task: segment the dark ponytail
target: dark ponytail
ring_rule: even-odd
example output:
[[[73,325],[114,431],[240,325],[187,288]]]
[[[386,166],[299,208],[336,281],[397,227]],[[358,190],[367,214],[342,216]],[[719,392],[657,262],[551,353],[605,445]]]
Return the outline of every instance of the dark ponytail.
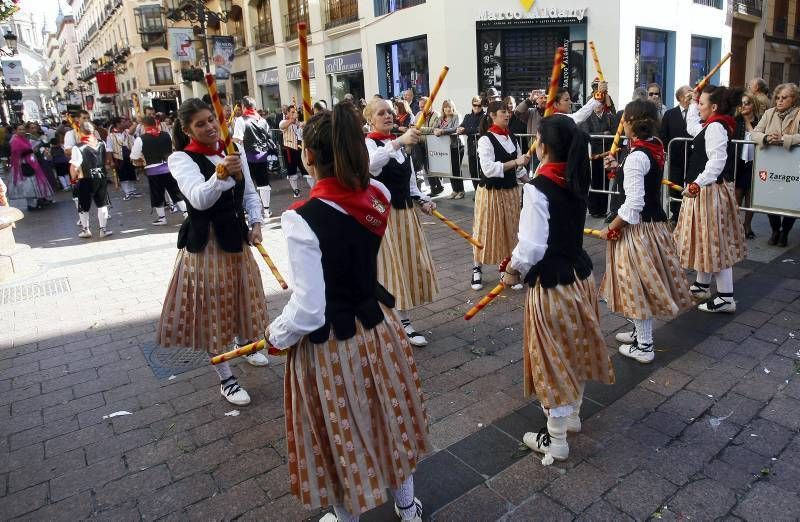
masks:
[[[313,116],[304,126],[304,145],[315,153],[315,170],[320,178],[335,176],[343,186],[353,190],[362,190],[367,188],[370,179],[369,168],[369,157],[364,140],[360,116],[351,102],[342,102],[335,105],[333,111],[326,110]]]
[[[708,85],[702,90],[709,95],[709,103],[718,105],[716,113],[722,115],[734,115],[736,109],[741,103],[741,98],[744,93],[744,89],[738,87],[728,88],[721,86]]]
[[[623,116],[626,121],[630,122],[634,136],[639,139],[646,140],[656,136],[658,132],[658,122],[659,118],[657,106],[648,100],[633,100],[626,105]]]
[[[495,113],[496,114],[498,110],[507,109],[507,104],[502,101],[498,100],[494,100],[489,103],[487,109],[480,122],[479,127],[479,131],[481,135],[485,135],[492,123],[491,113]]]
[[[551,162],[563,162],[567,163],[565,176],[567,187],[574,196],[583,200],[587,199],[590,183],[590,170],[588,146],[589,142],[589,135],[578,128],[574,121],[570,118],[562,115],[555,115],[544,118],[541,122],[539,128],[540,142],[548,147],[548,155]]]
[[[189,144],[190,140],[189,136],[184,133],[183,128],[188,128],[195,114],[203,110],[208,110],[213,113],[212,107],[199,98],[190,98],[183,102],[177,112],[177,117],[173,125],[173,146],[176,151],[182,151]]]

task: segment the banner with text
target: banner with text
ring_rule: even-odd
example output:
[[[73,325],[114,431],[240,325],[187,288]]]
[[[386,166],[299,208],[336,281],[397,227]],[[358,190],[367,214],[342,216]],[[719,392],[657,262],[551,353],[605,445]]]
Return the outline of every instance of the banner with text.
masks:
[[[440,137],[428,135],[426,138],[428,161],[428,171],[429,175],[433,175],[452,176],[451,158],[450,136],[440,136]]]
[[[212,59],[215,66],[215,75],[216,79],[229,79],[231,74],[230,72],[233,64],[235,43],[234,45],[234,37],[230,36],[212,36],[213,49],[212,52]]]
[[[195,49],[192,41],[193,37],[193,28],[168,28],[169,42],[169,47],[171,55],[171,59],[180,62],[189,62],[194,63],[196,59]]]
[[[800,147],[796,147],[788,151],[782,147],[773,147],[763,148],[759,147],[756,152],[753,165],[753,182],[752,207],[759,210],[779,212],[800,217]]]

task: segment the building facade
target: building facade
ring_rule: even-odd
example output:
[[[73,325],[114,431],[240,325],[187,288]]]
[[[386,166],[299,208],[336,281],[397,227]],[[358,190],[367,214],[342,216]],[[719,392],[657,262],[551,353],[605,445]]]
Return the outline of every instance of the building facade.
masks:
[[[765,20],[763,71],[762,75],[772,90],[778,85],[785,82],[800,82],[800,7],[797,0],[767,0],[768,5],[765,11]]]

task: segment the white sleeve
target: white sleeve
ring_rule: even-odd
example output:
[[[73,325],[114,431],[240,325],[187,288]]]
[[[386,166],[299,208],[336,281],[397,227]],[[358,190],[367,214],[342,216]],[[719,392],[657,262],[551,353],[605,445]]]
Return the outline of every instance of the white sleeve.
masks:
[[[391,158],[391,154],[394,149],[393,141],[386,143],[381,147],[378,146],[373,139],[367,139],[365,140],[370,160],[369,171],[372,176],[379,176],[384,166],[388,163]]]
[[[713,122],[706,127],[705,140],[705,147],[708,160],[704,168],[695,181],[700,186],[706,186],[716,182],[717,178],[722,172],[727,161],[727,154],[728,136],[726,131],[722,124],[718,122]]]
[[[485,177],[492,178],[501,178],[504,176],[503,163],[495,160],[494,148],[490,140],[487,136],[482,136],[478,141],[478,154],[482,171]]]
[[[74,129],[69,131],[64,134],[64,139],[63,146],[66,151],[67,150],[73,148],[76,144],[76,138]]]
[[[109,132],[106,139],[105,143],[106,149],[109,153],[113,153],[114,148],[113,147],[113,133]]]
[[[623,186],[625,194],[625,200],[622,206],[618,210],[618,214],[626,223],[633,224],[638,224],[640,221],[640,214],[644,207],[645,188],[644,185],[644,177],[650,169],[650,162],[646,154],[641,151],[634,151],[624,160],[624,167]]]
[[[182,194],[187,198],[192,206],[198,210],[205,210],[214,205],[223,192],[235,186],[235,180],[231,178],[221,180],[214,174],[207,181],[200,171],[199,167],[186,153],[179,151],[171,154],[168,159],[168,164],[170,172],[177,182]]]
[[[79,148],[77,146],[73,146],[70,158],[70,164],[77,166],[75,167],[80,167],[82,164],[82,155]]]
[[[594,110],[597,105],[603,102],[593,98],[585,104],[576,112],[568,115],[577,125],[587,120]]]
[[[234,122],[234,128],[232,138],[236,140],[242,140],[243,138],[245,127],[244,118],[236,118]]]
[[[325,289],[319,241],[304,219],[294,211],[290,210],[283,213],[281,220],[281,226],[287,243],[292,294],[287,304],[279,316],[271,323],[269,341],[274,347],[287,348],[296,344],[303,336],[315,331],[325,324]]]
[[[517,179],[522,178],[528,174],[528,165],[523,165],[516,168],[516,175]],[[516,154],[517,158],[521,157],[523,154],[519,145],[519,143],[516,143]]]
[[[692,102],[689,106],[686,117],[686,128],[688,133],[693,137],[700,133],[703,128],[700,119],[698,107],[696,102]]]
[[[130,160],[138,160],[144,158],[142,148],[143,145],[141,137],[136,137],[133,144],[130,155]]]
[[[510,263],[511,267],[519,271],[524,277],[531,268],[543,258],[547,247],[547,242],[549,235],[549,203],[544,194],[531,184],[524,184],[523,189],[523,204],[520,216],[517,246],[513,250]]]
[[[249,171],[249,166],[247,161],[242,161],[242,170],[244,178],[244,188],[243,205],[247,213],[248,221],[251,226],[256,223],[263,223],[263,205],[261,199],[256,190]]]

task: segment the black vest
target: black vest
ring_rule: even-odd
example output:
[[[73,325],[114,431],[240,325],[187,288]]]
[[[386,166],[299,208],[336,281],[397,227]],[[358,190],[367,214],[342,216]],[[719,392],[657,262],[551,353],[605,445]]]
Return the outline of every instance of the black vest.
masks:
[[[524,281],[532,287],[539,281],[544,288],[552,288],[558,285],[567,285],[575,282],[575,273],[581,281],[590,276],[592,271],[592,262],[582,246],[587,205],[585,201],[574,196],[568,189],[562,188],[545,176],[537,176],[530,183],[546,196],[548,201],[549,213],[549,232],[546,251],[542,259],[529,270],[525,277]]]
[[[699,174],[703,172],[708,161],[705,143],[705,135],[707,128],[706,126],[693,140],[690,147],[690,154],[686,171],[685,181],[687,184],[695,181]],[[729,138],[727,148],[727,159],[724,167],[716,182],[720,184],[726,181],[733,181],[735,154],[735,146]]]
[[[269,139],[269,129],[265,119],[261,118],[256,119],[248,117],[244,119],[245,128],[243,138],[243,147],[246,153],[260,153],[267,152]]]
[[[196,253],[202,252],[208,242],[210,227],[213,226],[216,241],[224,251],[234,253],[243,251],[243,244],[247,242],[248,229],[244,216],[243,206],[244,184],[243,180],[237,180],[235,187],[222,193],[216,203],[206,210],[194,209],[187,198],[185,201],[188,215],[179,231],[177,245],[179,249],[184,248],[189,252]],[[206,181],[215,175],[216,167],[204,154],[184,151],[199,167]]]
[[[644,206],[640,214],[640,222],[663,222],[668,219],[661,204],[661,182],[663,178],[663,169],[659,167],[656,160],[650,151],[644,148],[634,149],[634,151],[642,151],[647,157],[650,163],[650,168],[644,177],[644,187],[645,191],[644,202]],[[624,187],[620,184],[620,194],[624,200],[625,196]],[[624,171],[624,160],[619,169]],[[630,152],[626,158],[630,156]]]
[[[309,336],[311,343],[319,344],[329,340],[331,327],[336,338],[342,340],[352,338],[356,332],[355,319],[359,320],[365,328],[372,329],[385,319],[378,303],[394,307],[394,298],[377,280],[377,258],[382,238],[372,233],[350,216],[317,199],[312,199],[295,210],[308,224],[318,239],[322,256],[321,260],[325,285],[325,324]]]
[[[516,169],[512,169],[504,172],[503,178],[488,178],[481,172],[480,176],[481,180],[478,184],[488,189],[514,189],[517,185]],[[493,133],[487,131],[485,135],[488,137],[494,148],[494,155],[495,161],[504,163],[508,161],[512,161],[517,159],[516,151],[509,153],[502,145]],[[513,134],[509,134],[509,138],[516,143],[516,138]]]
[[[169,134],[162,131],[158,136],[154,136],[145,132],[140,138],[142,142],[142,153],[144,157],[146,165],[155,165],[165,162],[172,152],[172,141]]]
[[[406,156],[405,161],[401,164],[395,159],[390,157],[389,161],[383,168],[379,176],[375,178],[386,186],[390,192],[392,207],[396,209],[404,209],[413,207],[413,201],[410,192],[411,161],[410,157]],[[382,141],[372,138],[378,147],[383,147],[384,143]]]
[[[107,177],[105,165],[106,148],[104,142],[98,141],[98,145],[96,149],[88,145],[88,143],[79,143],[77,146],[80,151],[82,160],[81,167],[84,179],[98,179]]]

